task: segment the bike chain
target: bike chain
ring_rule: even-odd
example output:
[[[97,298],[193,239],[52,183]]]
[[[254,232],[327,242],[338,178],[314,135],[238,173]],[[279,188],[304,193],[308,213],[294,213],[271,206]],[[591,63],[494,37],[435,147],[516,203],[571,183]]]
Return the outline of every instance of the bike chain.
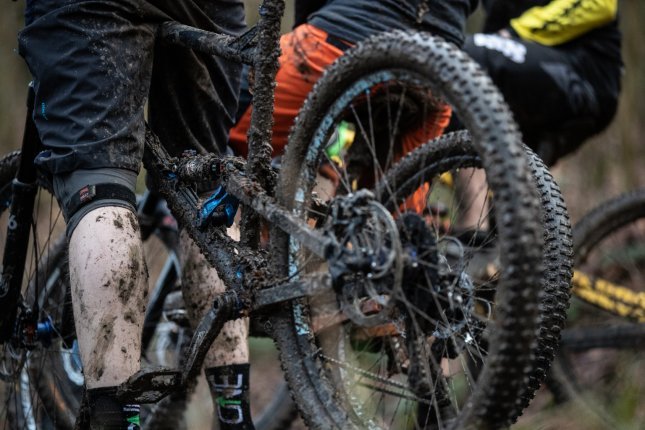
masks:
[[[394,387],[408,392],[410,391],[408,386],[404,384],[388,380],[379,375],[356,367],[325,355],[319,349],[318,354],[320,358],[330,363],[335,364],[342,368],[349,370],[376,381],[384,385]],[[415,397],[403,395],[399,395],[401,397],[419,402],[427,402],[426,400]]]

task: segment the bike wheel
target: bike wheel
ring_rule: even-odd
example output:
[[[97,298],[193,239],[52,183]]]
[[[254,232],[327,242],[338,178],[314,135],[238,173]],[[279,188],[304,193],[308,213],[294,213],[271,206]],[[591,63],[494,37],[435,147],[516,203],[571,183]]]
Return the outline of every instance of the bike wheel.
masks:
[[[584,216],[574,228],[575,269],[573,287],[574,297],[568,320],[568,328],[563,332],[561,349],[549,385],[561,407],[560,415],[579,415],[579,428],[592,429],[610,428],[631,429],[642,428],[645,421],[645,391],[642,386],[645,368],[645,189],[614,198]]]
[[[335,293],[297,302],[271,320],[287,379],[304,420],[312,428],[498,428],[509,424],[522,410],[522,398],[527,396],[539,329],[538,296],[541,278],[542,236],[536,190],[513,123],[503,101],[483,72],[456,48],[426,34],[397,32],[378,36],[348,52],[320,80],[298,116],[281,169],[277,195],[280,202],[316,228],[331,229],[327,222],[338,222],[325,210],[342,196],[356,196],[361,188],[372,188],[406,152],[405,139],[410,130],[438,126],[427,121],[444,101],[451,105],[469,129],[487,176],[490,193],[485,193],[487,227],[496,238],[499,271],[492,288],[481,287],[477,293],[468,271],[475,253],[452,253],[452,240],[443,243],[437,238],[441,222],[423,223],[426,215],[435,220],[431,207],[426,213],[411,203],[422,216],[394,208],[395,228],[378,209],[368,212],[364,236],[345,238],[346,247],[373,255],[401,255],[394,248],[422,257],[416,267],[380,267],[380,261],[372,261],[381,272],[360,272],[356,281],[336,283]],[[331,263],[312,258],[305,248],[273,228],[274,263],[285,276],[297,277],[305,273],[332,270]],[[477,374],[453,385],[442,366],[456,352],[464,351],[470,343],[486,349],[463,367],[463,374]],[[338,146],[338,136],[347,122],[353,123],[358,142],[341,151],[328,149]],[[318,182],[318,199],[311,198],[322,161],[323,170],[337,172],[324,191]],[[400,196],[397,183],[384,185],[389,194]],[[454,306],[453,296],[465,300],[464,305]],[[492,242],[484,236],[481,247]],[[376,243],[385,250],[371,249]]]
[[[525,393],[524,406],[531,400],[533,392],[540,386],[551,363],[559,342],[560,332],[564,324],[568,303],[571,272],[571,239],[570,226],[559,188],[540,159],[527,148],[529,163],[534,179],[538,185],[541,198],[542,219],[546,228],[544,264],[545,268],[544,293],[540,301],[541,324],[538,351],[533,365],[535,369],[530,381],[530,390]],[[450,200],[443,204],[441,220],[449,225],[458,218],[459,207],[467,202],[455,200],[453,186],[447,186],[441,178],[445,175],[456,176],[460,169],[481,168],[481,160],[474,151],[468,132],[450,133],[425,145],[407,156],[388,171],[376,193],[389,210],[394,211],[407,199],[405,198],[428,183],[427,193],[434,208],[438,209],[441,194],[451,193]],[[482,270],[484,260],[490,265],[487,270],[494,269],[494,259],[490,254],[493,247],[495,233],[480,229],[461,232],[458,239],[468,249],[470,270],[477,266]],[[458,238],[444,231],[440,241]],[[488,287],[480,283],[477,288],[482,291]],[[446,356],[450,353],[444,349],[440,354]],[[496,274],[490,274],[490,283],[495,278]],[[489,191],[482,188],[481,193],[485,194]],[[489,242],[480,245],[474,242]],[[470,357],[463,361],[468,364]]]
[[[532,365],[533,373],[529,378],[529,387],[522,399],[522,409],[527,406],[544,380],[553,361],[560,342],[560,335],[565,323],[569,306],[572,269],[572,233],[567,211],[559,187],[543,162],[530,148],[524,147],[529,163],[529,167],[540,196],[540,208],[541,220],[544,227],[544,243],[542,293],[539,299],[540,327],[537,350]],[[388,209],[394,210],[397,204],[405,203],[400,198],[424,186],[432,196],[432,182],[439,183],[434,189],[441,187],[443,174],[460,179],[462,189],[468,180],[477,176],[474,169],[481,169],[481,158],[475,153],[469,132],[461,131],[447,134],[414,151],[394,166],[386,175],[377,193],[387,204]],[[470,265],[482,265],[474,260],[487,254],[480,251],[476,257],[477,247],[468,244],[485,239],[490,242],[485,248],[490,248],[495,237],[495,231],[481,229],[481,224],[486,221],[483,217],[474,224],[478,228],[462,233],[458,240],[471,248]],[[459,211],[455,206],[461,206],[462,212],[468,203],[463,201],[465,196],[461,196],[462,201],[456,201],[453,194],[449,205],[445,205],[442,218],[455,219],[459,218]],[[488,271],[497,270],[489,255],[486,261]],[[470,169],[468,178],[457,172],[461,169]],[[491,190],[481,185],[481,194],[488,194]],[[495,273],[490,280],[497,278]]]
[[[60,327],[64,297],[58,297],[58,302],[54,308],[47,302],[42,301],[44,293],[54,287],[47,283],[47,272],[58,265],[59,251],[65,243],[54,240],[62,236],[65,226],[54,198],[45,188],[39,187],[35,203],[22,287],[20,305],[23,313],[25,309],[38,310],[31,320],[40,324],[36,325],[26,324],[23,329],[30,332],[33,328],[35,336],[24,335],[0,346],[0,378],[4,384],[0,417],[3,427],[12,429],[57,428],[57,421],[48,416],[37,394],[36,381],[29,376],[33,369],[46,369],[49,364],[49,357],[61,353],[61,343],[58,336],[53,333],[54,327]],[[0,242],[4,247],[8,223],[12,222],[9,216],[9,209],[12,203],[11,187],[20,161],[20,154],[16,152],[3,157],[0,161]]]

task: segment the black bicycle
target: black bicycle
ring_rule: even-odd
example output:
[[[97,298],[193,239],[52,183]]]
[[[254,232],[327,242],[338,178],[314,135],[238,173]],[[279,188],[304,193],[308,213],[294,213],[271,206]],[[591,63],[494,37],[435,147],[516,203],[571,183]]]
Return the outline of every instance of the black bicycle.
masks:
[[[269,165],[273,78],[277,66],[278,26],[284,2],[265,0],[258,26],[239,38],[211,34],[174,23],[162,25],[160,36],[171,42],[255,66],[254,106],[248,160],[215,155],[170,158],[152,133],[147,134],[144,162],[155,186],[182,227],[187,230],[228,287],[198,326],[179,368],[141,370],[119,389],[121,399],[148,404],[185,391],[200,371],[203,356],[225,321],[251,315],[276,342],[290,391],[306,424],[314,428],[500,428],[515,420],[534,389],[530,378],[541,377],[535,357],[544,345],[540,341],[544,235],[537,192],[526,157],[508,110],[485,74],[455,47],[425,33],[401,32],[379,35],[349,51],[321,78],[298,117],[278,174]],[[0,301],[5,313],[0,321],[2,340],[2,377],[6,382],[5,405],[10,408],[38,391],[41,378],[24,378],[25,372],[38,376],[53,369],[48,360],[69,350],[74,338],[63,288],[57,297],[48,295],[47,272],[60,263],[52,260],[52,237],[59,237],[61,222],[45,181],[41,181],[31,162],[40,149],[36,131],[28,118],[22,153],[10,155],[0,162],[3,208],[8,209]],[[478,228],[445,224],[429,190],[440,184],[442,173],[451,172],[459,184],[467,181],[476,158],[487,177]],[[446,102],[457,112],[472,136],[471,151],[457,156],[435,152],[429,159],[423,151],[406,152],[403,143],[411,131],[433,126],[428,120]],[[242,202],[241,241],[232,241],[219,226],[198,221],[200,210],[194,184],[208,177]],[[419,169],[407,167],[432,165],[431,187],[414,186]],[[356,137],[351,145],[338,144],[339,129],[351,121]],[[58,417],[37,415],[19,425],[36,427]],[[421,190],[427,210],[413,210],[409,203]],[[54,373],[52,393],[63,392]],[[268,241],[261,241],[263,226],[268,226]],[[216,206],[207,218],[224,208]]]

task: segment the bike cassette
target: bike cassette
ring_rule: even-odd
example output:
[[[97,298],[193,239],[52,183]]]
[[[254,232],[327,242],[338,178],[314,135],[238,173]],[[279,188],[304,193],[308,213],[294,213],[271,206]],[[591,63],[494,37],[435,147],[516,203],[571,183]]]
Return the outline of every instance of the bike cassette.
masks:
[[[384,323],[389,320],[402,284],[404,264],[404,258],[397,226],[392,216],[382,205],[375,201],[371,192],[364,190],[335,199],[330,208],[330,215],[326,228],[327,235],[332,237],[336,245],[328,260],[334,287],[338,295],[342,310],[348,318],[358,325],[368,327]]]

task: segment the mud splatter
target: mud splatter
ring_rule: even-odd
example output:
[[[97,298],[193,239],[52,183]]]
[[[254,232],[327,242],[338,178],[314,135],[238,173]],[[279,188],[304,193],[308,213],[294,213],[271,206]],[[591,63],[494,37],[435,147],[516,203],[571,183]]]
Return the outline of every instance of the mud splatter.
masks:
[[[113,221],[114,226],[119,229],[123,229],[124,225],[123,226],[123,221],[120,215],[117,215],[117,216]]]
[[[85,302],[83,299],[84,293],[84,289],[79,287],[77,284],[74,289],[74,293],[77,298],[78,298],[78,302],[80,305],[80,311],[82,315],[87,316],[88,314]]]
[[[132,275],[135,276],[139,274],[140,264],[140,254],[138,250],[138,247],[134,246],[130,248],[130,257],[132,258],[130,266],[131,272]]]
[[[129,323],[132,324],[136,324],[138,323],[137,318],[137,314],[134,310],[130,309],[131,310],[127,310],[124,314],[124,320]]]
[[[147,269],[142,261],[142,255],[140,248],[137,244],[132,244],[128,252],[128,257],[127,270],[115,273],[113,280],[117,288],[117,293],[120,300],[123,305],[128,303],[133,294],[136,294],[135,288],[137,287],[139,278],[145,275],[147,280]],[[145,270],[142,271],[142,263]]]
[[[104,359],[106,355],[106,351],[110,348],[114,340],[113,329],[114,331],[114,323],[117,318],[117,315],[105,315],[99,324],[99,331],[96,338],[96,343],[92,353],[93,360],[88,363],[86,369],[87,375],[98,375],[99,380],[104,371],[105,367]]]
[[[137,217],[135,215],[133,212],[128,212],[125,217],[129,220],[130,225],[135,232],[139,232],[140,229]]]

